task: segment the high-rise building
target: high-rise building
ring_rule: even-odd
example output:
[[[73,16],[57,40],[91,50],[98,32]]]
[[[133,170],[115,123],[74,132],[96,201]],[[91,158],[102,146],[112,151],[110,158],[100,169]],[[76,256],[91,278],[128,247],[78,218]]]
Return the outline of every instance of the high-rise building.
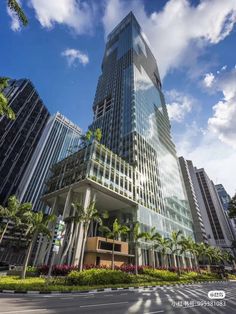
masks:
[[[202,198],[200,192],[199,194],[197,179],[193,164],[191,160],[186,160],[182,157],[179,157],[179,161],[185,185],[188,198],[193,219],[193,225],[196,242],[201,242],[208,243],[208,237],[210,238],[212,237],[211,229],[208,228],[208,236],[207,235],[205,228],[203,221],[203,217],[205,222],[208,221],[208,224],[205,223],[206,227],[209,227],[208,217],[206,214],[205,206]]]
[[[41,196],[45,193],[46,187],[45,183],[50,174],[50,167],[54,164],[65,158],[78,149],[81,136],[81,129],[58,112],[55,115],[50,117],[45,127],[39,142],[18,188],[17,195],[21,202],[32,202],[34,211],[45,210],[45,205],[41,200]]]
[[[208,217],[213,234],[213,239],[209,239],[209,242],[217,246],[224,248],[230,248],[234,239],[234,235],[232,232],[229,220],[222,206],[213,182],[212,182],[203,168],[198,169],[196,168],[195,170],[198,182]]]
[[[195,235],[198,242],[206,242],[213,246],[216,246],[227,249],[231,248],[234,235],[230,221],[227,214],[223,208],[214,185],[203,168],[197,169],[190,160],[186,160],[180,156],[179,161],[185,184],[193,218]]]
[[[49,188],[44,198],[48,205],[64,218],[71,212],[71,200],[80,198],[86,208],[90,199],[96,199],[96,205],[99,210],[108,209],[113,216],[119,218],[121,222],[134,221],[139,221],[142,229],[147,230],[154,226],[163,236],[169,236],[173,230],[182,230],[184,235],[194,237],[192,217],[179,167],[174,144],[171,138],[169,120],[156,61],[152,53],[148,42],[132,12],[131,11],[108,36],[105,52],[102,64],[102,73],[99,78],[93,106],[94,120],[90,127],[93,131],[99,127],[102,131],[102,146],[94,140],[75,154],[58,163],[52,170],[53,174],[48,184]],[[81,246],[81,239],[79,234],[67,261],[74,263],[78,262]],[[142,252],[142,264],[148,264],[150,259],[144,242]],[[93,249],[89,248],[88,256],[92,251],[100,263],[99,243]],[[123,257],[123,261],[132,256],[119,252],[119,258]],[[92,236],[97,236],[93,229]],[[155,258],[159,259],[158,252]]]
[[[99,79],[93,106],[94,114],[94,119],[91,129],[100,128],[103,134],[102,143],[107,147],[131,164],[135,165],[134,186],[134,192],[135,198],[139,204],[138,209],[139,221],[145,226],[155,225],[163,234],[167,235],[173,230],[183,230],[186,235],[192,235],[192,219],[185,193],[178,165],[174,143],[171,138],[169,120],[156,61],[147,39],[133,14],[131,12],[108,36],[105,52],[102,64],[102,73]]]
[[[222,205],[225,211],[229,210],[228,209],[228,206],[231,199],[229,195],[222,184],[216,184],[215,187],[217,192]]]
[[[228,209],[229,203],[231,199],[230,195],[227,192],[222,184],[218,184],[216,185],[215,186],[216,190],[222,206],[223,206],[224,209],[227,217],[229,217],[229,213]],[[234,233],[236,239],[236,218],[231,219],[229,218],[233,233]]]
[[[49,118],[49,113],[38,94],[32,83],[26,79],[19,80],[14,80],[10,81],[9,85],[4,91],[4,93],[8,99],[10,107],[12,108],[16,115],[16,120],[10,120],[5,116],[0,117],[0,204],[6,204],[7,200],[10,195],[17,194],[19,186],[28,165],[42,134],[44,128]]]

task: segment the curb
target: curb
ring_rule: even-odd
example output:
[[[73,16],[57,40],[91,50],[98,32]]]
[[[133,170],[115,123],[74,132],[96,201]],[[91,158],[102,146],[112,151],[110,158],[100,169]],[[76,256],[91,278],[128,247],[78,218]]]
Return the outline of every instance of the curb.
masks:
[[[0,290],[0,293],[13,294],[31,294],[29,295],[36,294],[49,294],[53,295],[64,294],[81,294],[90,293],[88,294],[103,292],[120,291],[127,290],[131,291],[140,289],[161,288],[174,287],[174,286],[178,287],[182,287],[192,285],[199,284],[220,283],[224,283],[229,282],[225,280],[221,280],[219,281],[213,281],[195,282],[183,284],[176,284],[147,286],[131,287],[119,288],[104,288],[91,290],[73,291],[31,291],[7,290],[3,290],[5,289]]]

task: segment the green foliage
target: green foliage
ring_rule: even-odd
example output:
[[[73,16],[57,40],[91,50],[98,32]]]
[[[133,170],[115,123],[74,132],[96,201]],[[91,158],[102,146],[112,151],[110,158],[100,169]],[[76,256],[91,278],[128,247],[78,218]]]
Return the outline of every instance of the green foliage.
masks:
[[[118,240],[119,236],[121,235],[125,235],[129,232],[129,228],[126,226],[119,223],[118,219],[115,219],[112,225],[112,228],[110,228],[106,226],[101,226],[100,230],[104,233],[107,238],[112,239]]]
[[[127,283],[131,283],[132,281],[132,277],[128,274],[124,272],[115,270],[99,269],[91,269],[89,270],[85,270],[81,272],[76,271],[72,271],[67,277],[67,281],[66,279],[68,285],[89,285],[87,286],[96,285],[107,285],[112,284]]]
[[[102,132],[100,128],[97,128],[94,133],[94,136],[97,141],[100,142],[102,137]]]
[[[8,101],[7,99],[2,92],[8,85],[9,78],[5,77],[0,77],[0,116],[2,115],[6,115],[9,119],[14,120],[15,118],[15,114],[11,108],[11,107],[8,106]]]
[[[19,4],[16,0],[9,0],[7,1],[9,9],[15,13],[22,24],[25,26],[28,24],[28,20],[24,12]]]
[[[166,281],[177,281],[179,277],[178,276],[176,273],[166,270],[159,270],[147,268],[143,268],[145,269],[143,271],[145,275],[148,275],[155,278],[156,279]]]

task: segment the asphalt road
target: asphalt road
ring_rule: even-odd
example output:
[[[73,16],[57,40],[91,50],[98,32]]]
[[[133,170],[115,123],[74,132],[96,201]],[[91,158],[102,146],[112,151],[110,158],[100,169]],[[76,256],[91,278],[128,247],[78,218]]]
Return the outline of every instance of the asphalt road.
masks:
[[[177,287],[163,287],[146,289],[142,289],[131,291],[127,290],[82,294],[68,294],[46,295],[34,294],[30,295],[26,294],[0,294],[0,314],[51,314],[55,313],[66,314],[87,314],[91,313],[102,314],[142,314],[171,313],[193,313],[191,314],[205,313],[209,314],[214,313],[224,313],[231,314],[236,313],[236,282],[226,282],[215,284],[200,284]],[[212,290],[224,290],[226,294],[224,301],[220,300],[214,300],[219,303],[214,305],[208,297],[208,292]]]

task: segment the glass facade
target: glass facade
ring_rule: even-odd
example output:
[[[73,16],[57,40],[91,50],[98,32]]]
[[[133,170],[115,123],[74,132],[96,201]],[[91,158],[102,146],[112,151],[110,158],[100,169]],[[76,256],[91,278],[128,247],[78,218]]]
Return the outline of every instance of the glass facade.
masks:
[[[101,128],[103,136],[102,143],[112,151],[134,167],[133,188],[133,198],[138,204],[137,217],[145,230],[155,225],[160,233],[167,235],[174,230],[182,230],[185,234],[193,237],[192,218],[176,155],[175,147],[172,141],[170,131],[170,124],[156,61],[137,21],[131,12],[109,35],[102,64],[102,73],[99,79],[93,106],[94,114],[94,120],[90,128],[92,129]]]
[[[31,202],[33,205],[33,210],[37,211],[45,209],[45,204],[41,201],[41,197],[44,193],[46,189],[45,181],[47,180],[50,175],[50,169],[52,165],[67,157],[69,155],[78,149],[81,135],[81,129],[59,113],[57,113],[49,119],[30,163],[27,169],[19,187],[18,192],[19,199],[24,202]]]
[[[0,203],[6,204],[8,197],[14,194],[18,194],[19,189],[19,185],[23,177],[41,136],[50,114],[40,98],[36,90],[30,81],[25,79],[15,80],[10,81],[9,86],[4,91],[4,93],[8,99],[10,107],[12,108],[16,115],[16,120],[10,120],[4,116],[0,116]]]

